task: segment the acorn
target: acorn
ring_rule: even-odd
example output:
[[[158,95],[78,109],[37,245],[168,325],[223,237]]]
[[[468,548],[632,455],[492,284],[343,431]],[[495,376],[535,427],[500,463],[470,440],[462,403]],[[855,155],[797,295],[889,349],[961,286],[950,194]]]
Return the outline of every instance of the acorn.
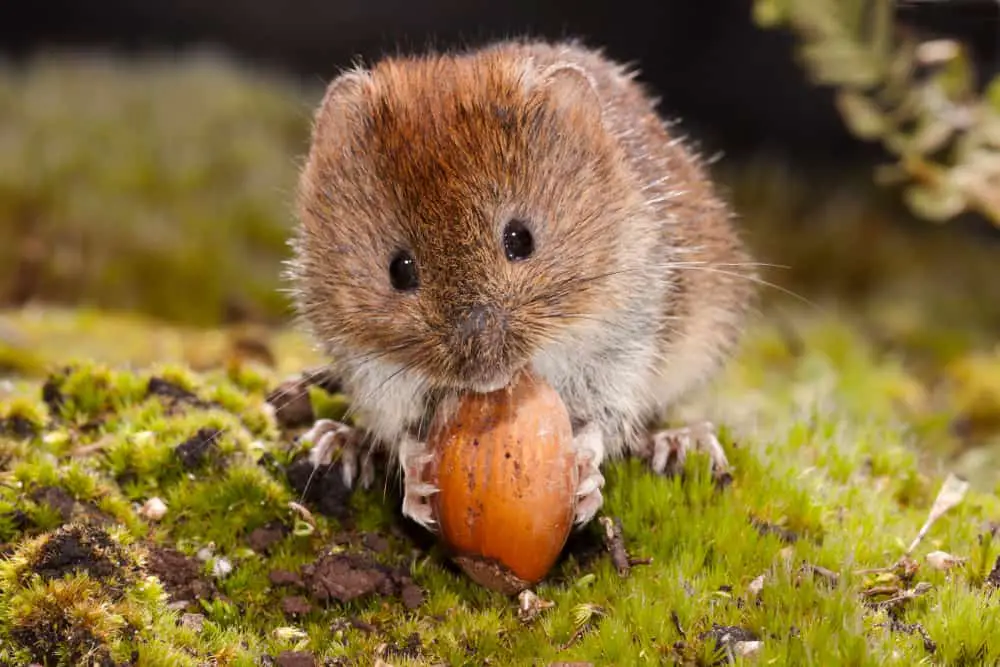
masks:
[[[428,444],[435,453],[428,477],[440,490],[430,498],[440,538],[449,550],[454,561],[471,579],[486,587],[513,595],[542,580],[556,563],[572,528],[578,484],[578,471],[572,446],[572,428],[568,412],[558,393],[540,377],[523,371],[507,387],[488,393],[469,393],[457,398],[457,403],[438,410],[430,429]]]

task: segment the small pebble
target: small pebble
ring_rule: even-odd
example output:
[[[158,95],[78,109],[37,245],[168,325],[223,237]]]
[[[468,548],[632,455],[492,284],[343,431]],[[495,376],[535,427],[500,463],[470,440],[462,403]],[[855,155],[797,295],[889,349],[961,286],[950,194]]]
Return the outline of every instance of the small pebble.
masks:
[[[139,512],[141,516],[151,521],[158,521],[162,519],[167,512],[167,506],[161,498],[157,497],[152,497],[147,500],[142,507]]]
[[[753,597],[757,597],[763,589],[765,581],[765,575],[761,574],[753,580],[752,580],[748,586],[748,591]]]
[[[70,438],[69,434],[61,431],[55,431],[44,435],[43,440],[44,444],[57,445],[62,444],[68,441]]]
[[[293,626],[284,626],[273,629],[273,633],[274,637],[282,641],[298,641],[304,639],[308,639],[309,635],[302,630]]]
[[[149,443],[153,441],[155,437],[155,433],[147,430],[135,433],[131,437],[132,441],[136,444],[140,444],[140,445]]]
[[[233,567],[230,561],[224,557],[220,557],[213,562],[212,573],[216,578],[223,578],[232,572]]]
[[[181,626],[189,628],[197,632],[201,632],[205,621],[205,616],[198,613],[185,613],[180,617],[179,622]]]
[[[742,657],[748,657],[753,655],[760,651],[763,647],[763,641],[740,641],[733,644],[733,649],[735,654]]]

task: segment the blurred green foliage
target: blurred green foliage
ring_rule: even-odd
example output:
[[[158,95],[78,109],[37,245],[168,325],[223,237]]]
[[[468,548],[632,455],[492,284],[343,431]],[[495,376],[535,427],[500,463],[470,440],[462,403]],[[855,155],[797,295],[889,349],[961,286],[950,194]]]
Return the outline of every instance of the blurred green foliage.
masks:
[[[979,85],[970,54],[962,44],[952,39],[927,39],[894,20],[895,0],[754,0],[753,17],[760,27],[787,27],[799,38],[798,59],[815,83],[836,88],[836,102],[847,128],[860,139],[878,141],[895,157],[895,163],[878,167],[875,178],[883,184],[903,186],[903,200],[916,215],[932,221],[945,221],[971,210],[1000,225],[1000,76],[983,88]]]
[[[61,302],[138,311],[159,317],[213,325],[237,312],[267,319],[287,316],[285,297],[278,290],[299,155],[306,151],[314,94],[290,81],[243,69],[214,53],[198,52],[172,57],[151,57],[130,60],[90,54],[44,55],[22,66],[0,65],[0,306],[20,305],[29,301]]]

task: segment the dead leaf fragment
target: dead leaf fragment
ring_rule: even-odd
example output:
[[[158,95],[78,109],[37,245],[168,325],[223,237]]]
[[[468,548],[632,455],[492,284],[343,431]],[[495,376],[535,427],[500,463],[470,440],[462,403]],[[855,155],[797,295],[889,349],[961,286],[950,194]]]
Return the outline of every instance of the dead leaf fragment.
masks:
[[[931,567],[937,570],[947,570],[959,565],[964,564],[968,559],[964,557],[958,557],[943,551],[938,550],[928,553],[925,557]]]
[[[915,538],[906,551],[907,556],[918,546],[933,525],[942,515],[962,501],[969,488],[969,482],[953,474],[948,475],[928,515],[927,519]]]
[[[544,610],[553,607],[555,603],[551,601],[542,599],[529,589],[526,589],[518,595],[518,616],[521,621],[526,623],[533,620]]]

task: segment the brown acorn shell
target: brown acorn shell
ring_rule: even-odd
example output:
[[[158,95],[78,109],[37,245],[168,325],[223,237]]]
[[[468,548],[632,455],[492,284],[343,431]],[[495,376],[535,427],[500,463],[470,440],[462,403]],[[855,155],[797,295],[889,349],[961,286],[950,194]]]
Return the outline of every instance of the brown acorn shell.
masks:
[[[440,490],[430,498],[441,538],[451,550],[455,561],[471,579],[490,588],[512,594],[540,581],[549,572],[561,552],[572,529],[578,474],[572,447],[572,427],[566,407],[554,389],[537,377],[524,372],[509,386],[491,393],[465,395],[446,413],[440,410],[432,425],[428,444],[437,452],[429,474]]]

